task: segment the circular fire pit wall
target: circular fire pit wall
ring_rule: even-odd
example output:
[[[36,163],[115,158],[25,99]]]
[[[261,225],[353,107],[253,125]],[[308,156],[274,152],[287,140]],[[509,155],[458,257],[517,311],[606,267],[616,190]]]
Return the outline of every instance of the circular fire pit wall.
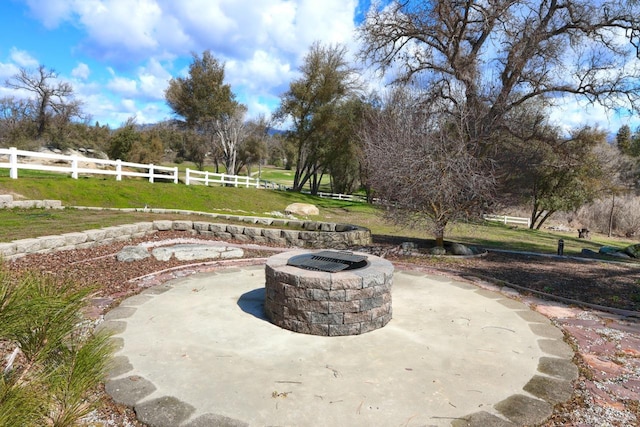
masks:
[[[391,291],[393,272],[393,265],[388,261],[379,257],[348,252],[327,251],[315,252],[294,251],[271,256],[267,261],[265,274],[266,282],[265,314],[276,325],[295,332],[315,335],[334,336],[355,335],[365,333],[385,326],[392,319]]]

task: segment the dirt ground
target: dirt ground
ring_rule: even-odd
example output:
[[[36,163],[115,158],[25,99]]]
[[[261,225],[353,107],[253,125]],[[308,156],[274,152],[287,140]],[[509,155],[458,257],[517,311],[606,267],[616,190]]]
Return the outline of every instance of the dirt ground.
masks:
[[[490,252],[485,256],[457,261],[452,265],[451,261],[430,258],[411,260],[416,264],[432,265],[442,270],[449,270],[459,275],[486,277],[509,284],[517,285],[530,290],[561,298],[565,298],[573,301],[625,310],[640,311],[640,262],[631,264],[615,262],[600,262],[592,259],[560,258],[510,253]]]
[[[371,252],[383,252],[391,261],[414,268],[450,275],[498,289],[515,289],[514,298],[537,300],[531,306],[540,305],[539,311],[551,318],[565,333],[567,340],[577,352],[575,362],[579,365],[581,374],[571,401],[557,407],[553,416],[544,426],[617,426],[640,425],[640,312],[640,264],[604,263],[591,260],[565,259],[508,253],[490,252],[484,256],[452,259],[448,257],[405,256],[393,245],[377,245]],[[122,247],[146,241],[159,242],[184,237],[180,232],[161,232],[141,240],[124,242],[84,250],[66,251],[24,257],[6,264],[11,271],[35,270],[96,287],[93,305],[86,315],[98,318],[123,299],[142,290],[135,278],[191,263],[174,260],[161,262],[151,258],[131,263],[118,262],[114,257]],[[141,426],[130,409],[113,404],[106,395],[103,404],[83,425],[90,426]],[[269,257],[276,248],[245,249],[245,257]],[[602,311],[589,305],[611,307],[610,311]],[[561,304],[556,304],[556,298],[567,299]],[[190,265],[188,269],[197,270],[198,266]]]

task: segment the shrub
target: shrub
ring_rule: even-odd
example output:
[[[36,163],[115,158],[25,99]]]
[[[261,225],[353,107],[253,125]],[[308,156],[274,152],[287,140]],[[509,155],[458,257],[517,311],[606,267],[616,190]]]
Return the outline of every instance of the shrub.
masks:
[[[81,309],[86,305],[86,298],[90,293],[90,289],[80,289],[72,283],[57,281],[41,273],[31,273],[15,278],[0,264],[0,341],[6,348],[13,349],[14,360],[9,359],[0,374],[0,426],[35,426],[50,425],[58,427],[75,425],[78,420],[90,412],[97,402],[95,388],[103,379],[112,350],[107,335],[93,333],[91,328],[82,322]]]
[[[613,213],[612,231],[616,234],[631,237],[637,234],[640,230],[640,197],[634,196],[624,196],[615,198]],[[611,213],[613,198],[599,199],[588,205],[581,208],[578,212],[578,216],[581,222],[593,230],[606,234],[609,230],[609,220]]]

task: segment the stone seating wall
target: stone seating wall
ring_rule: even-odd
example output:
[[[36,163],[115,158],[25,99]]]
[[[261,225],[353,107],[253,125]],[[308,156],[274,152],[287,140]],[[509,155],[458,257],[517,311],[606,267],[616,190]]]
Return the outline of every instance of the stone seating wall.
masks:
[[[287,247],[344,249],[354,246],[363,246],[371,243],[371,232],[367,229],[350,225],[323,222],[220,215],[211,215],[224,219],[244,222],[248,225],[182,220],[160,220],[108,227],[84,231],[17,240],[9,242],[0,242],[0,259],[9,260],[30,254],[41,253],[63,250],[83,249],[115,242],[138,238],[160,231],[180,231],[193,235],[198,234],[218,239],[258,244],[268,244]]]

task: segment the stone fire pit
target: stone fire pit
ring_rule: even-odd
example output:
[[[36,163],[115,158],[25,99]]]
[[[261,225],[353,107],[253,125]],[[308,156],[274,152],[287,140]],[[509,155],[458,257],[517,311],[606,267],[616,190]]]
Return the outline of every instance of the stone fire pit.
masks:
[[[368,332],[385,326],[392,319],[391,289],[394,268],[390,262],[380,257],[357,253],[330,251],[294,251],[282,253],[271,257],[266,262],[266,287],[265,310],[266,316],[276,325],[295,332],[315,335],[332,336],[356,335]],[[324,267],[331,271],[309,270]]]

